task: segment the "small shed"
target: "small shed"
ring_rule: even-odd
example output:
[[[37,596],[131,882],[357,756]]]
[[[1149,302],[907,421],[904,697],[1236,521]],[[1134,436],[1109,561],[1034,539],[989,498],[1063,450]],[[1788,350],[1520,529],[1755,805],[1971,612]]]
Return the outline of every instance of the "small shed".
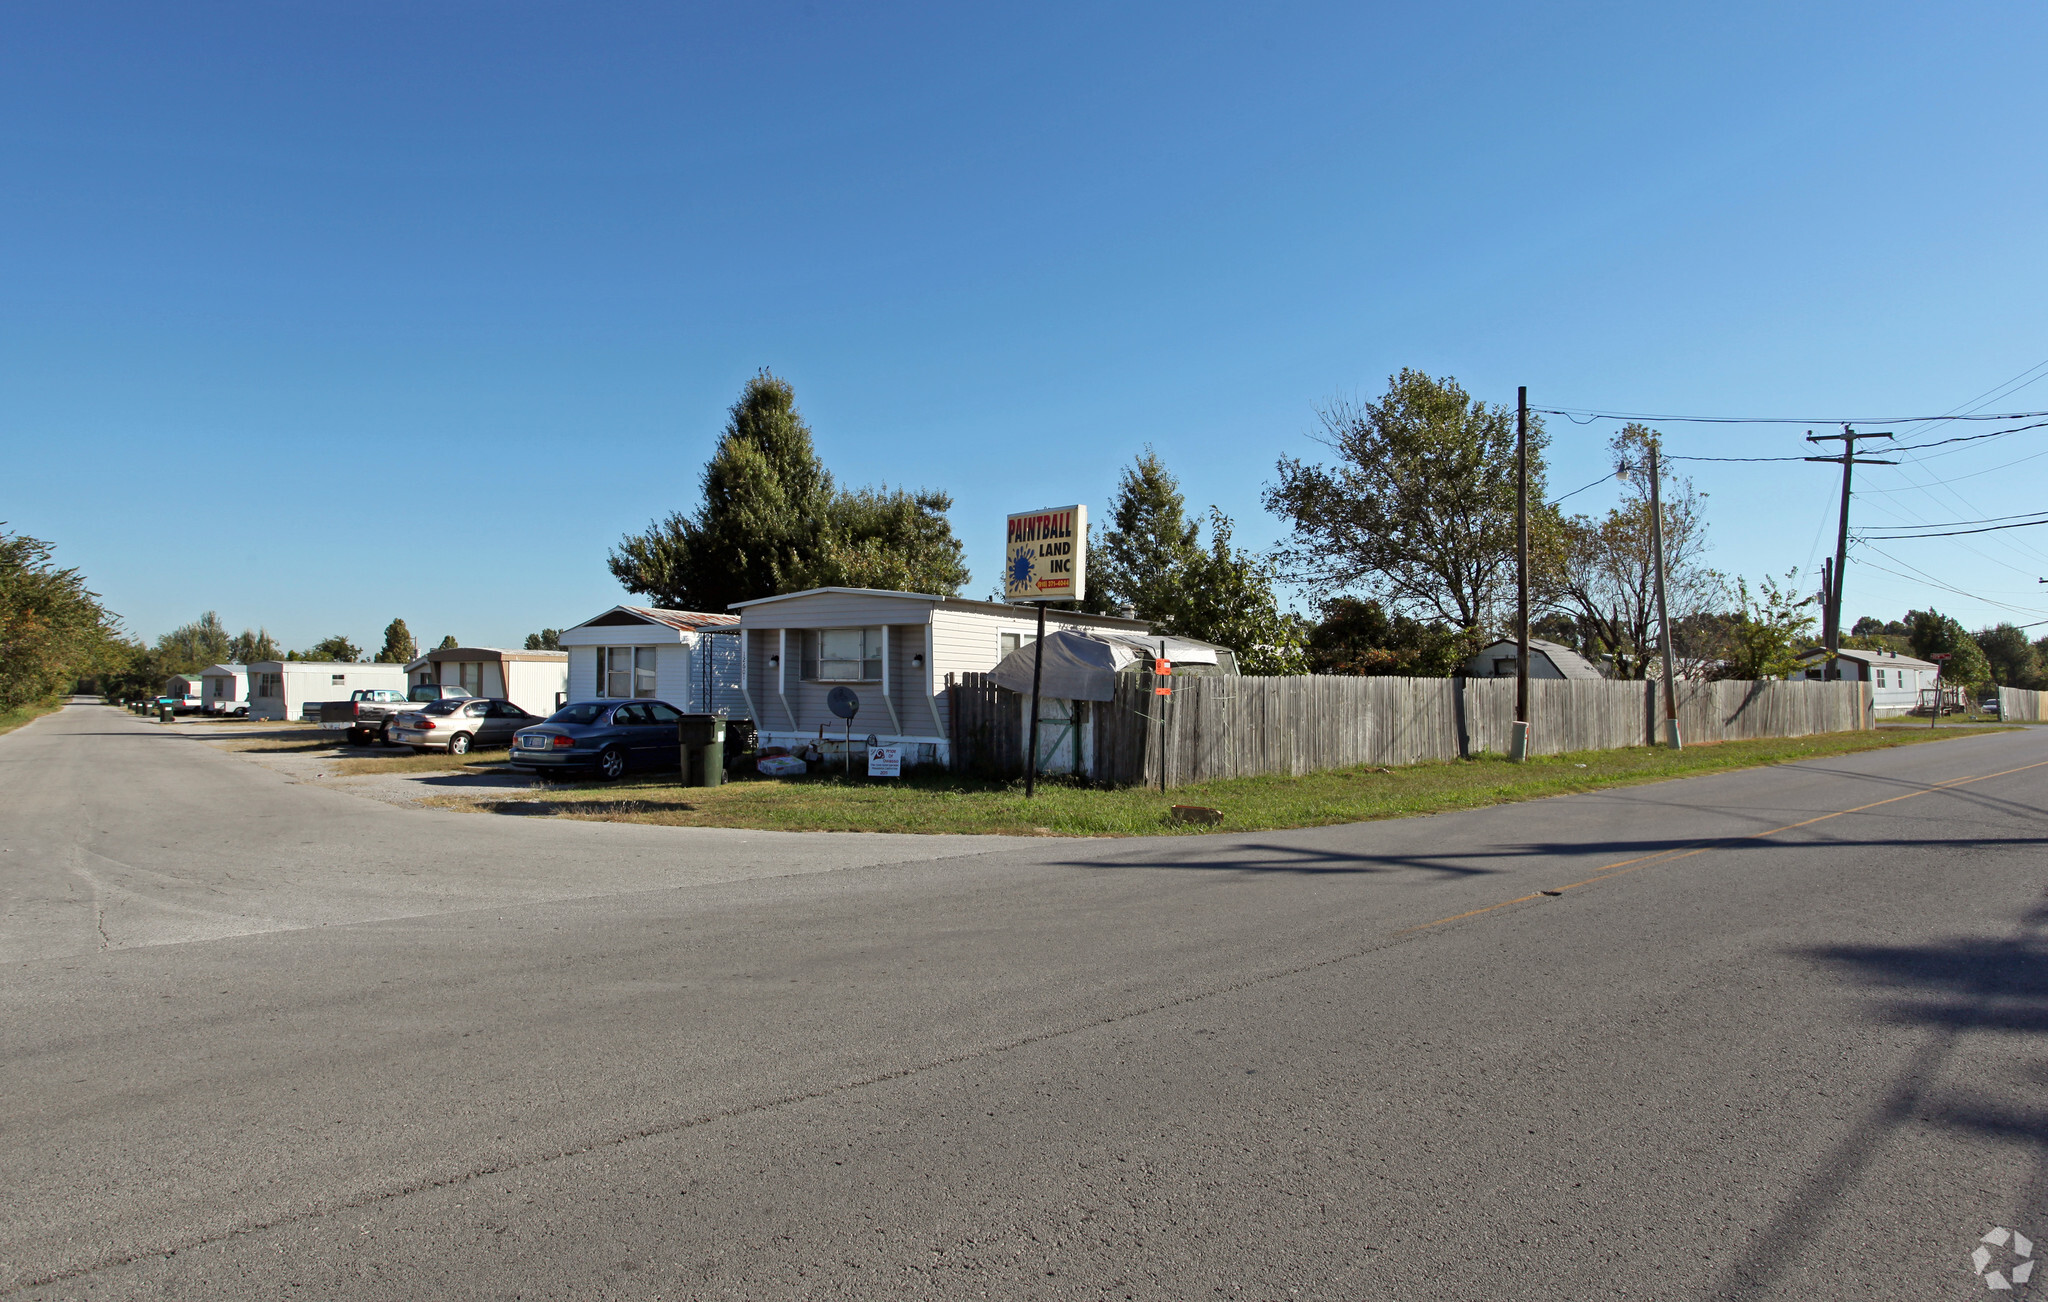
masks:
[[[248,667],[250,718],[265,720],[294,720],[304,717],[308,705],[347,699],[357,689],[393,689],[402,692],[408,687],[405,667],[399,664],[274,660],[251,663]]]
[[[233,714],[246,712],[248,704],[248,671],[246,666],[238,663],[215,664],[202,671],[202,712],[209,714]]]
[[[568,700],[569,658],[568,652],[470,647],[457,647],[433,650],[405,665],[406,687],[435,684],[462,688],[472,696],[505,699],[536,715],[548,716]]]
[[[1833,679],[1870,682],[1873,710],[1878,717],[1898,717],[1921,706],[1921,689],[1935,689],[1940,668],[1936,663],[1886,650],[1879,651],[1844,649],[1837,652],[1831,669],[1825,648],[1814,648],[1800,655],[1806,667],[1796,676],[1811,680]],[[1941,684],[1945,688],[1954,688],[1955,684]]]
[[[1192,676],[1235,675],[1238,671],[1234,650],[1194,639],[1099,630],[1048,631],[1041,659],[1036,643],[1027,643],[1005,656],[987,676],[996,685],[1017,695],[1019,736],[1028,736],[1031,696],[1035,682],[1039,695],[1039,771],[1049,773],[1089,773],[1094,768],[1094,737],[1089,712],[1113,700],[1120,676],[1150,672],[1158,659],[1166,659],[1172,671],[1168,681],[1178,682]]]
[[[861,709],[850,730],[857,740],[873,733],[882,744],[903,746],[905,762],[947,762],[950,750],[944,686],[950,676],[991,671],[1004,656],[1035,639],[1037,610],[1032,606],[897,591],[828,587],[737,603],[740,646],[739,692],[747,715],[757,721],[761,743],[794,747],[823,739],[827,749],[836,749],[845,726],[825,704],[832,687],[847,686],[860,697]],[[1143,637],[1150,629],[1143,621],[1050,608],[1045,611],[1047,631],[1099,631]]]
[[[1529,674],[1532,679],[1567,679],[1597,681],[1606,677],[1597,667],[1571,648],[1554,642],[1532,638],[1529,643],[1530,655]],[[1515,677],[1518,646],[1514,638],[1498,640],[1482,649],[1466,664],[1465,675],[1474,678]]]
[[[201,698],[204,686],[201,675],[197,673],[171,675],[167,678],[163,690],[163,695],[178,699]]]
[[[748,714],[738,687],[738,615],[619,605],[560,633],[559,642],[567,656],[567,690],[571,701],[611,699],[660,699],[686,712],[724,712],[737,718]]]

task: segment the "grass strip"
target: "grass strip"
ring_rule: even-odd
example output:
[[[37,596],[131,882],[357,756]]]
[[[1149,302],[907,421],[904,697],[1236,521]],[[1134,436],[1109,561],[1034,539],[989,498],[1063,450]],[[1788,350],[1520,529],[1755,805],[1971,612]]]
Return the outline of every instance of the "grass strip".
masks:
[[[61,709],[65,703],[62,698],[54,698],[41,702],[31,703],[0,713],[0,735],[21,727],[39,717],[53,713]]]
[[[1101,789],[1051,780],[1040,782],[1037,799],[1026,800],[1020,783],[993,783],[939,773],[875,781],[824,775],[782,780],[744,780],[709,789],[679,787],[671,777],[603,785],[539,787],[504,812],[671,825],[803,831],[1119,836],[1267,830],[1406,817],[1977,735],[2004,729],[1901,728],[1693,746],[1679,752],[1643,747],[1541,757],[1516,766],[1497,756],[1387,768],[1358,767],[1299,776],[1262,776],[1207,783],[1173,790]],[[1171,820],[1171,805],[1205,806],[1221,811],[1221,822],[1198,827]],[[422,802],[435,807],[487,813],[498,801],[448,794]]]

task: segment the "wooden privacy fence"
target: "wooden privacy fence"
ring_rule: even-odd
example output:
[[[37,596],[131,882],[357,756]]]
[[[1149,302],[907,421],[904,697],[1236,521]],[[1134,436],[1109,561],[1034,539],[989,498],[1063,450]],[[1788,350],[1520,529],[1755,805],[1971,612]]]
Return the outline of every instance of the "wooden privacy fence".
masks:
[[[1275,678],[1227,676],[1175,679],[1171,696],[1154,696],[1149,675],[1131,675],[1119,680],[1113,701],[1088,706],[1085,774],[1104,783],[1162,785],[1170,787],[1227,777],[1305,773],[1357,765],[1395,765],[1508,750],[1514,716],[1514,680],[1314,676]],[[1687,743],[1795,736],[1875,727],[1869,692],[1861,682],[1775,681],[1679,683],[1679,720]],[[1655,682],[1534,680],[1530,681],[1531,753],[1549,754],[1653,744],[1660,710]],[[949,689],[954,767],[1004,775],[1022,772],[1028,699],[973,674]]]
[[[2033,722],[2048,722],[2048,692],[2009,688],[2000,688],[1998,693],[2000,704],[2000,719],[2008,721]]]

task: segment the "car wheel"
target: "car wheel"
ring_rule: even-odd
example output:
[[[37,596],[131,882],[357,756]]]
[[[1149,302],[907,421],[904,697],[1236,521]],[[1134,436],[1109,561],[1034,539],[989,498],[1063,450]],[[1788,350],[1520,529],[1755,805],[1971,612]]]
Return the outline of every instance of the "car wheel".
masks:
[[[449,740],[449,754],[458,756],[466,754],[471,750],[471,736],[466,733],[457,733]]]
[[[358,728],[350,728],[346,734],[346,740],[348,744],[356,746],[366,745],[366,741],[362,730]]]
[[[623,776],[626,769],[626,756],[624,751],[617,747],[608,747],[598,756],[597,767],[599,775],[606,780],[615,780]]]
[[[388,746],[393,744],[390,734],[390,728],[387,723],[378,731],[377,740],[379,744]]]

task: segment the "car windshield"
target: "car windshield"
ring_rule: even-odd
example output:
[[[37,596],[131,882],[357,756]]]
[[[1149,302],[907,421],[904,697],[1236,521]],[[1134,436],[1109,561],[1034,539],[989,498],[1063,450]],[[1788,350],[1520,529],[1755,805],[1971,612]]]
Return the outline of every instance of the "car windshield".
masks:
[[[570,724],[590,724],[598,722],[611,706],[601,703],[579,703],[570,705],[556,712],[548,718],[547,722]]]
[[[458,700],[432,702],[422,709],[421,713],[431,715],[444,715],[453,713],[465,703]]]

